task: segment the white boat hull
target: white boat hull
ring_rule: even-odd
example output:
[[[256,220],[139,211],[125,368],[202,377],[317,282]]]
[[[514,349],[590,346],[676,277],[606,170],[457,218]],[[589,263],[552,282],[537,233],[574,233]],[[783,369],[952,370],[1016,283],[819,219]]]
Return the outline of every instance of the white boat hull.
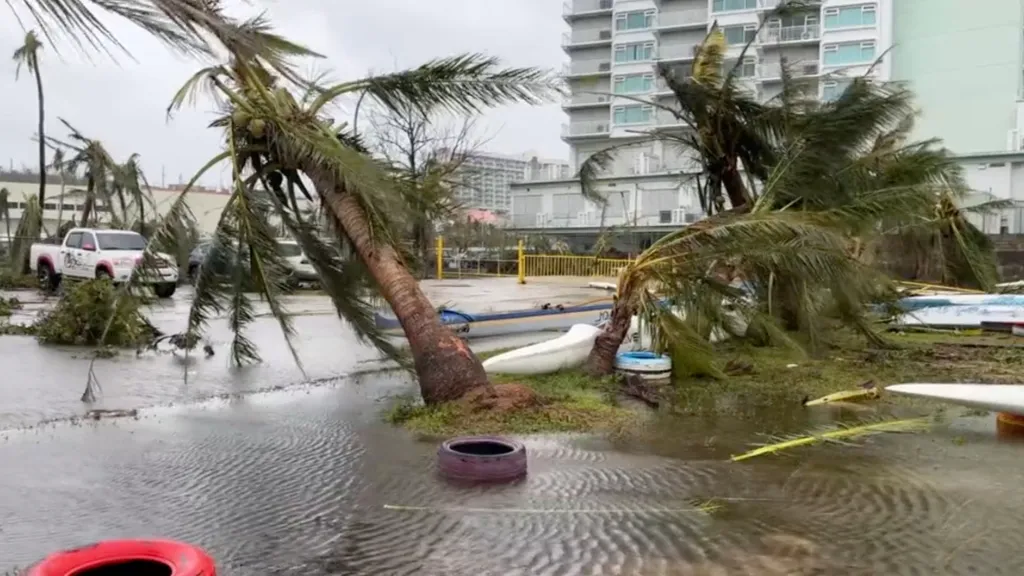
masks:
[[[892,325],[897,326],[915,326],[941,328],[964,329],[980,328],[982,323],[1005,324],[1024,323],[1024,306],[996,305],[958,305],[924,308],[903,314],[893,320]]]
[[[949,384],[917,383],[919,384],[903,384],[888,386],[886,390],[893,393],[936,400],[967,407],[1014,414],[1024,415],[1024,385]]]
[[[652,348],[653,342],[653,336],[649,327],[644,327],[641,330],[642,323],[638,316],[632,316],[630,327],[626,340],[632,350],[648,350]],[[747,326],[747,321],[736,314],[731,314],[730,316],[733,322],[733,329],[739,334],[745,333]],[[709,341],[713,343],[719,342],[730,338],[730,333],[716,326],[712,331]],[[677,309],[672,310],[678,318],[684,319],[683,313]]]
[[[487,359],[483,363],[484,370],[490,374],[536,375],[547,374],[578,367],[585,362],[601,329],[589,324],[576,324],[567,333],[557,338],[510,351]]]

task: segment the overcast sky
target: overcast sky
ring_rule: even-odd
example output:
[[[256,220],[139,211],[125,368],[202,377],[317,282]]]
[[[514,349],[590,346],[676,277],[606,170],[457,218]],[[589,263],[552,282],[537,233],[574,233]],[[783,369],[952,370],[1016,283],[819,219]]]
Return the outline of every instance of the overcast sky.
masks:
[[[509,65],[557,69],[565,59],[559,45],[565,26],[561,19],[561,1],[544,0],[253,0],[252,5],[235,13],[254,15],[265,9],[278,32],[327,56],[303,67],[311,72],[329,72],[333,80],[342,80],[414,66],[430,58],[476,51],[499,57]],[[89,137],[101,140],[118,160],[138,152],[151,183],[159,186],[163,169],[168,184],[189,177],[221,148],[220,133],[206,127],[214,108],[206,102],[166,120],[165,110],[173,94],[203,63],[177,55],[129,24],[109,18],[111,28],[137,61],[119,54],[116,62],[101,54],[82,54],[66,41],[58,42],[59,55],[48,44],[41,56],[48,134],[61,138],[67,132],[57,117],[64,118]],[[15,65],[9,56],[21,45],[24,33],[12,16],[8,5],[0,5],[0,92],[0,164],[35,166],[36,92],[34,81],[24,71],[16,82]],[[509,107],[488,112],[480,121],[482,131],[492,137],[486,149],[514,155],[532,149],[547,157],[566,158],[569,151],[558,136],[565,117],[557,104],[540,107]],[[203,180],[209,185],[228,180],[226,170]]]

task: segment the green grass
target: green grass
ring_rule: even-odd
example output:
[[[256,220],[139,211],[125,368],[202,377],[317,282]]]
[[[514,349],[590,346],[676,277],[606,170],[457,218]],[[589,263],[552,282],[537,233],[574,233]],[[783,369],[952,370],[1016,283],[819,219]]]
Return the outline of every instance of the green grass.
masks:
[[[788,349],[737,344],[718,345],[718,360],[728,376],[720,380],[705,378],[681,378],[665,389],[665,411],[678,414],[725,414],[735,417],[760,417],[763,407],[798,406],[805,397],[816,398],[837,391],[856,388],[869,382],[880,386],[908,382],[966,382],[1015,383],[1024,378],[1024,339],[998,335],[907,334],[886,336],[897,348],[872,348],[864,340],[841,331],[831,335],[834,341],[813,354]],[[645,412],[618,405],[614,379],[592,379],[577,371],[530,377],[495,376],[493,383],[518,383],[531,387],[543,401],[540,406],[505,412],[475,411],[459,402],[429,408],[407,397],[396,403],[387,413],[387,420],[417,432],[432,435],[452,435],[486,433],[519,434],[549,432],[618,432],[644,420]],[[891,398],[885,400],[909,405],[931,404],[918,400]],[[486,358],[501,351],[480,355]]]
[[[637,412],[618,404],[614,391],[614,378],[594,379],[578,371],[568,371],[542,376],[517,376],[497,375],[492,377],[493,384],[521,384],[533,389],[540,401],[539,405],[517,410],[475,410],[464,402],[453,402],[434,407],[424,406],[417,398],[401,397],[386,413],[387,421],[424,435],[507,434],[521,434],[555,432],[599,432],[614,431],[637,419]],[[505,349],[480,354],[482,360],[505,351]]]

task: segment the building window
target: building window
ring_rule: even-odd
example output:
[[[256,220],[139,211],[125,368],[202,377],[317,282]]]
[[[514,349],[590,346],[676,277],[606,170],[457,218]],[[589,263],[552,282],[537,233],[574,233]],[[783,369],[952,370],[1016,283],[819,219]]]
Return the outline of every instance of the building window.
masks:
[[[650,123],[653,118],[653,107],[645,105],[632,105],[628,106],[619,106],[614,108],[613,122],[618,125],[635,124],[643,124]]]
[[[826,29],[836,29],[853,27],[872,26],[876,25],[877,21],[876,7],[873,3],[869,5],[853,6],[838,8],[829,8],[824,10],[824,21]]]
[[[712,12],[721,12],[743,10],[752,10],[757,8],[757,0],[713,0],[712,7]]]
[[[742,26],[731,26],[723,27],[722,30],[727,44],[743,46],[747,44],[753,40],[756,34],[756,25],[744,25]]]
[[[654,46],[653,42],[647,42],[645,43],[634,43],[617,45],[614,50],[615,58],[615,62],[619,63],[628,62],[652,61],[654,57]]]
[[[845,92],[849,85],[849,82],[826,81],[822,83],[822,94],[821,99],[826,102],[831,102],[837,99]]]
[[[748,57],[743,60],[737,70],[737,76],[743,78],[747,78],[756,76],[756,59],[752,57]]]
[[[617,13],[615,19],[615,29],[618,31],[639,30],[651,28],[654,25],[655,13],[652,9],[651,11],[640,11]]]
[[[824,66],[839,66],[870,63],[874,61],[876,56],[876,43],[872,41],[859,42],[861,43],[833,44],[824,46]]]
[[[616,76],[614,82],[614,92],[619,94],[646,93],[652,91],[654,84],[654,78],[653,74],[638,74],[634,75]]]

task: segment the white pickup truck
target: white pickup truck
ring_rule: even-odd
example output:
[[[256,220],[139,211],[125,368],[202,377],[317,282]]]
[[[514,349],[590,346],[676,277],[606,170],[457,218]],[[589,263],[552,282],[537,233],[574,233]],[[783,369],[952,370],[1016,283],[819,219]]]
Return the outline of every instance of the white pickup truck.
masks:
[[[130,231],[80,228],[74,228],[68,232],[61,245],[36,243],[32,244],[30,250],[30,267],[37,276],[43,289],[55,289],[63,277],[86,279],[108,278],[119,284],[130,279],[137,265],[141,263],[147,242],[142,235]],[[151,286],[158,298],[169,298],[175,293],[178,277],[178,268],[173,257],[166,254],[156,254],[157,268],[148,274],[154,277],[145,279],[140,283]]]

